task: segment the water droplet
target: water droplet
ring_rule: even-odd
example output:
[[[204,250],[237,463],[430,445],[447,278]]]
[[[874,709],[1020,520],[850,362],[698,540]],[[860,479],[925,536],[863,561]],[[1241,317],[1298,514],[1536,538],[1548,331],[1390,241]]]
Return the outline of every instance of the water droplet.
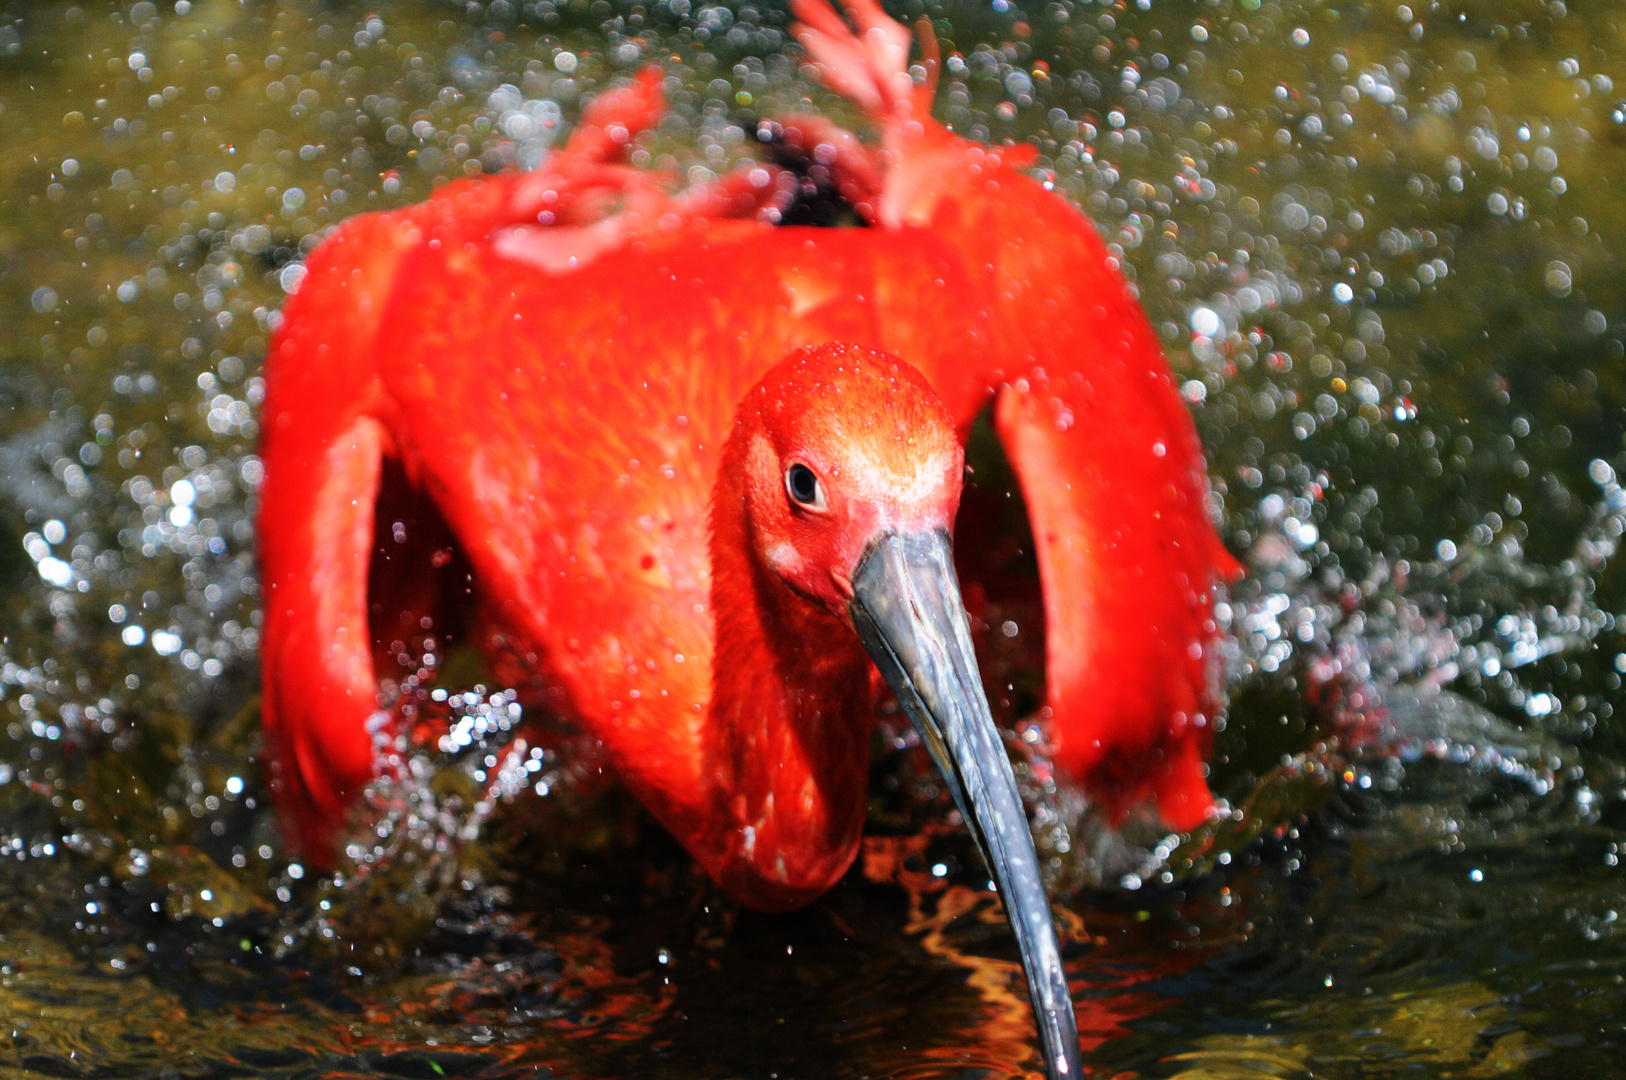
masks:
[[[53,556],[48,556],[38,561],[37,569],[41,578],[48,583],[60,588],[66,587],[73,582],[74,573],[70,564]]]
[[[1220,331],[1222,324],[1220,317],[1215,311],[1207,307],[1196,307],[1188,319],[1193,332],[1204,337],[1213,337]]]
[[[309,270],[304,263],[290,263],[279,272],[278,283],[285,293],[291,296],[298,291]]]
[[[1567,297],[1571,293],[1572,283],[1571,271],[1566,263],[1560,260],[1553,260],[1547,264],[1544,276],[1545,287],[1550,294],[1559,298]]]

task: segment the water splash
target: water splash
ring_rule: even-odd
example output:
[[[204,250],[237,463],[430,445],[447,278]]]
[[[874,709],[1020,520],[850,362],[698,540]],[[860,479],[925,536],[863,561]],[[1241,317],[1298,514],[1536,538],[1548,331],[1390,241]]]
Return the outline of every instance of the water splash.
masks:
[[[1291,517],[1260,538],[1250,557],[1252,574],[1217,607],[1232,721],[1246,723],[1247,739],[1264,741],[1279,758],[1263,757],[1234,734],[1218,740],[1219,804],[1214,822],[1190,836],[1162,835],[1150,812],[1113,826],[1081,794],[1055,782],[1038,723],[1021,724],[1015,744],[1026,795],[1035,806],[1034,827],[1056,886],[1137,889],[1214,871],[1260,836],[1326,804],[1340,788],[1397,790],[1409,763],[1445,761],[1491,780],[1513,780],[1533,795],[1565,798],[1585,818],[1594,818],[1604,798],[1626,798],[1626,766],[1576,748],[1613,709],[1608,700],[1554,694],[1544,665],[1590,652],[1601,635],[1615,630],[1616,616],[1596,605],[1595,586],[1626,535],[1626,496],[1611,465],[1598,458],[1589,469],[1602,492],[1569,558],[1552,568],[1525,560],[1516,539],[1441,544],[1441,557],[1423,562],[1379,560],[1364,580],[1350,581],[1334,569],[1313,570]],[[1250,764],[1226,772],[1234,757]],[[1285,730],[1270,738],[1272,719]]]
[[[1614,1018],[1620,809],[1620,488],[1620,212],[1607,178],[1621,173],[1623,67],[1595,15],[1547,2],[1410,11],[1260,2],[1017,5],[932,11],[945,56],[938,114],[970,138],[1033,142],[1039,179],[1091,210],[1162,334],[1206,439],[1226,538],[1255,573],[1229,600],[1231,716],[1215,771],[1232,816],[1185,844],[1141,822],[1110,838],[1057,794],[1033,726],[1037,665],[1005,665],[991,693],[1031,754],[1023,766],[1058,873],[1117,888],[1078,902],[1096,941],[1073,934],[1075,987],[1148,956],[1218,941],[1231,953],[1130,1003],[1165,1011],[1103,1027],[1102,1069],[1239,1060],[1266,1041],[1275,1065],[1331,1060],[1519,1065],[1541,1051],[1583,1063]],[[11,919],[0,976],[31,1064],[70,1072],[86,1060],[155,1069],[183,1045],[210,1047],[225,1068],[430,1068],[426,1038],[468,1049],[442,1071],[575,1060],[578,1072],[717,1072],[767,1073],[784,1061],[750,1058],[738,1016],[774,1024],[786,994],[819,1031],[810,1059],[827,1072],[902,1072],[925,1031],[967,1033],[962,966],[918,984],[883,910],[896,883],[841,893],[805,919],[883,928],[788,969],[780,923],[729,925],[734,952],[693,949],[681,912],[646,940],[626,931],[694,894],[657,843],[601,848],[640,873],[535,904],[583,921],[546,924],[556,956],[529,939],[528,891],[587,870],[510,881],[494,863],[506,818],[591,806],[560,835],[629,828],[571,784],[590,747],[525,745],[525,792],[506,802],[520,738],[493,725],[491,693],[423,704],[426,721],[467,723],[468,747],[401,752],[336,880],[289,861],[257,777],[253,669],[258,630],[252,548],[260,359],[304,256],[342,216],[422,198],[437,182],[537,158],[590,94],[648,61],[667,68],[674,115],[633,150],[633,164],[704,182],[752,152],[752,118],[833,104],[799,76],[783,10],[705,3],[290,6],[272,13],[185,1],[89,13],[78,5],[0,16],[0,123],[12,148],[1,306],[13,330],[0,352],[0,581],[3,585],[0,883]],[[930,931],[989,971],[974,853],[941,837],[908,880],[977,900]],[[941,820],[947,801],[928,771],[878,767],[876,835]],[[370,914],[391,909],[434,944],[392,983],[386,956],[345,958]],[[1376,792],[1347,864],[1303,841]],[[1036,605],[1005,601],[993,646],[1031,646]],[[383,883],[412,859],[437,867],[398,909]],[[592,916],[600,895],[629,895],[630,915]],[[662,947],[674,963],[648,987],[640,974]]]

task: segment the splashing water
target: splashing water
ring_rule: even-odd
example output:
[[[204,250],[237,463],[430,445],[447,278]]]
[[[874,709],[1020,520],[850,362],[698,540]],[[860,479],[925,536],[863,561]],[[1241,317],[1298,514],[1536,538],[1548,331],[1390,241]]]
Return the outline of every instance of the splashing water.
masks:
[[[255,755],[259,592],[252,561],[259,367],[283,297],[302,285],[302,258],[346,215],[419,199],[443,179],[540,162],[589,96],[651,61],[668,71],[673,114],[635,148],[632,163],[702,183],[752,155],[755,119],[810,106],[846,114],[804,78],[778,7],[694,2],[291,5],[271,14],[207,0],[0,10],[0,280],[10,335],[0,346],[0,806],[0,981],[18,1066],[43,1071],[157,1067],[187,1049],[203,1067],[430,1075],[545,1067],[575,1075],[948,1075],[1033,1068],[1011,952],[982,871],[906,727],[884,716],[863,865],[810,912],[774,920],[734,911],[603,777],[592,745],[534,720],[547,710],[452,648],[397,686],[400,727],[378,728],[391,759],[329,874],[288,859]],[[1625,226],[1612,185],[1626,148],[1622,48],[1612,15],[1542,2],[1338,8],[1262,0],[998,3],[925,7],[945,54],[937,114],[969,138],[1035,143],[1039,178],[1090,211],[1159,330],[1209,449],[1217,520],[1250,572],[1220,607],[1229,708],[1212,769],[1227,815],[1192,836],[1165,836],[1141,819],[1114,830],[1054,782],[1033,717],[1042,686],[1042,610],[1015,483],[985,447],[969,494],[997,529],[977,611],[990,695],[1013,740],[1055,883],[1071,890],[1068,966],[1099,1070],[1270,1068],[1354,1074],[1374,1067],[1603,1069],[1620,1038],[1619,867],[1626,816],[1619,692],[1626,661],[1620,535],[1626,303],[1613,262]]]

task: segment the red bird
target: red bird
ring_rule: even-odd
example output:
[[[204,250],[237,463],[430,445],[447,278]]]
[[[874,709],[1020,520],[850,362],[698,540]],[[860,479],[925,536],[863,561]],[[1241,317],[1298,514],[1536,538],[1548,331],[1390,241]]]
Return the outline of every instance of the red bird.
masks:
[[[316,250],[268,359],[260,551],[265,587],[264,718],[282,804],[307,849],[320,858],[352,798],[382,767],[374,739],[385,648],[402,626],[426,626],[464,586],[441,569],[448,540],[466,555],[492,661],[543,680],[553,707],[602,742],[623,780],[721,885],[752,907],[783,910],[810,901],[842,876],[857,852],[865,806],[872,661],[920,730],[987,858],[1013,917],[1052,1075],[1078,1073],[1073,1017],[1026,821],[977,676],[947,539],[958,502],[964,433],[987,402],[1030,509],[1046,603],[1048,732],[1058,766],[1119,814],[1148,798],[1176,829],[1197,825],[1213,803],[1202,773],[1213,713],[1211,586],[1231,565],[1207,520],[1201,448],[1146,319],[1085,218],[1022,172],[1023,153],[962,141],[929,118],[930,87],[915,87],[906,68],[909,35],[868,0],[849,4],[859,37],[819,0],[801,0],[801,40],[831,85],[868,109],[883,133],[880,153],[815,117],[781,121],[785,141],[811,151],[873,228],[775,227],[796,178],[763,164],[677,196],[619,161],[630,141],[663,112],[656,75],[598,99],[567,146],[541,171],[449,184],[420,206],[352,219]],[[439,511],[405,513],[411,527],[375,538],[375,518],[416,495]]]

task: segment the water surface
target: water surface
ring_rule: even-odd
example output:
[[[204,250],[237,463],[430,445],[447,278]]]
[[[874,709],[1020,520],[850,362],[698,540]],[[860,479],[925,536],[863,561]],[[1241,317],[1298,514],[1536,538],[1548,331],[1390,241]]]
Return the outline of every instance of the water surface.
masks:
[[[468,720],[471,744],[426,761],[424,779],[373,795],[390,835],[362,834],[338,881],[288,861],[256,766],[258,599],[252,556],[260,366],[280,306],[325,228],[354,213],[413,202],[447,178],[537,164],[592,94],[655,62],[685,87],[634,160],[700,182],[750,154],[750,118],[808,106],[851,115],[802,76],[783,7],[766,3],[181,3],[0,7],[0,724],[0,1031],[0,1069],[56,1075],[197,1075],[974,1077],[1030,1074],[1038,1065],[1011,939],[919,750],[883,723],[865,855],[841,886],[805,912],[770,918],[734,909],[570,741],[512,759],[509,700],[471,661],[449,663],[436,709]],[[1610,4],[1512,2],[1359,6],[1262,0],[994,3],[895,8],[931,20],[947,58],[936,113],[971,138],[1037,144],[1037,173],[1094,215],[1155,321],[1203,435],[1226,542],[1251,571],[1226,603],[1230,713],[1213,770],[1234,815],[1200,837],[1110,839],[1067,798],[1036,789],[1041,839],[1066,902],[1069,967],[1096,1076],[1602,1075],[1617,1060],[1626,959],[1618,929],[1626,816],[1620,700],[1623,381],[1626,22]],[[1007,572],[988,602],[984,666],[1004,721],[1018,729],[1039,695],[1032,568],[1016,513],[995,547]],[[1003,500],[1009,479],[980,442],[977,498]],[[480,802],[487,771],[505,773],[506,801]]]

